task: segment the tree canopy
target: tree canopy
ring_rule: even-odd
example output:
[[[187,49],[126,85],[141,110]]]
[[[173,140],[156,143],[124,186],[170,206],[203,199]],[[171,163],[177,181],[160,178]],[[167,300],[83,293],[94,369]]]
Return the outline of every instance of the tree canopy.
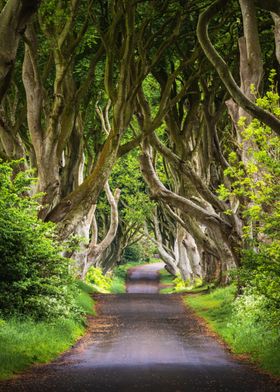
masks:
[[[194,282],[197,278],[223,285],[230,280],[230,271],[236,270],[240,288],[249,285],[274,301],[279,300],[279,218],[279,175],[280,171],[279,154],[280,114],[279,99],[280,65],[280,2],[256,0],[143,1],[117,0],[96,1],[70,0],[41,2],[37,1],[9,0],[0,2],[0,154],[4,171],[10,161],[21,160],[9,176],[11,183],[31,169],[38,181],[22,193],[32,198],[35,193],[40,195],[38,230],[49,222],[55,223],[57,240],[62,241],[78,238],[79,248],[64,250],[64,256],[75,260],[75,274],[84,277],[91,266],[99,266],[106,272],[120,262],[126,248],[138,242],[143,249],[147,243],[163,259],[169,272],[180,275],[184,281]]]

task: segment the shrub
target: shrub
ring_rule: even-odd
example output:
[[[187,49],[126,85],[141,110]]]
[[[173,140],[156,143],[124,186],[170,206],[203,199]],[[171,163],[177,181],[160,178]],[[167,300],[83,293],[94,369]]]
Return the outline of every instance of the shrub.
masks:
[[[6,316],[16,314],[27,315],[36,319],[43,319],[61,316],[66,317],[73,315],[78,315],[79,311],[74,300],[74,282],[68,271],[69,265],[69,260],[61,256],[62,249],[56,238],[54,224],[44,222],[36,217],[40,206],[37,200],[39,196],[30,196],[30,189],[35,180],[31,176],[30,172],[18,171],[19,161],[10,163],[0,163],[0,297],[0,304],[1,314]]]
[[[240,118],[239,125],[242,129],[242,139],[247,144],[239,146],[246,150],[246,162],[240,161],[237,154],[233,151],[229,156],[230,165],[224,172],[231,183],[230,187],[221,186],[219,192],[222,199],[234,198],[240,200],[239,212],[243,220],[243,240],[244,248],[242,256],[242,267],[236,273],[240,286],[251,289],[257,297],[265,299],[266,311],[274,318],[279,317],[280,289],[280,240],[279,236],[280,224],[280,140],[271,129],[255,118],[248,125],[245,118]],[[264,97],[257,99],[257,105],[269,110],[276,116],[280,116],[280,98],[276,88],[273,83],[275,72],[270,75],[271,89]]]
[[[133,262],[137,261],[141,261],[143,258],[143,253],[141,250],[141,246],[140,248],[139,244],[135,243],[136,244],[131,245],[126,248],[125,249],[124,254],[122,259],[122,263]]]
[[[104,275],[101,269],[97,267],[92,266],[87,273],[86,278],[86,283],[87,283],[98,288],[102,291],[109,292],[111,287],[112,281],[112,279],[108,276]]]

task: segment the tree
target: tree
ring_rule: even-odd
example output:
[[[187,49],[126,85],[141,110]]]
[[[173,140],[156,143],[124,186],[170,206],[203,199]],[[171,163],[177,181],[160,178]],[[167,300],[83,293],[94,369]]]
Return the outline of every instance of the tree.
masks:
[[[40,3],[40,0],[33,0],[29,1],[25,0],[9,0],[1,10],[0,17],[0,91],[0,104],[9,86],[11,80],[18,47],[20,39],[23,34],[27,24],[32,16],[36,11]]]
[[[37,190],[43,193],[40,218],[58,223],[60,239],[64,239],[73,234],[84,236],[85,242],[75,256],[80,265],[100,264],[105,271],[121,260],[124,249],[144,236],[155,244],[172,273],[179,273],[187,280],[200,276],[226,283],[229,269],[242,265],[242,250],[245,245],[241,229],[247,222],[240,209],[241,202],[234,194],[226,201],[219,199],[217,190],[223,182],[229,188],[231,181],[223,172],[230,166],[230,151],[234,150],[245,165],[253,140],[244,139],[238,118],[246,116],[248,125],[255,117],[279,134],[279,115],[268,106],[258,105],[257,98],[268,85],[268,72],[274,65],[279,79],[279,56],[277,44],[279,37],[279,2],[242,0],[231,3],[227,0],[182,2],[178,0],[150,2],[121,0],[89,2],[82,0],[68,0],[63,3],[50,2],[42,4],[38,12],[24,30],[24,47],[20,46],[14,68],[11,86],[2,101],[0,115],[0,153],[5,160],[26,157],[25,166],[35,168],[39,180]],[[122,197],[119,203],[110,193],[107,183],[114,189],[121,189]],[[131,171],[139,171],[139,157],[144,180]],[[109,205],[104,198],[104,186],[107,190]]]

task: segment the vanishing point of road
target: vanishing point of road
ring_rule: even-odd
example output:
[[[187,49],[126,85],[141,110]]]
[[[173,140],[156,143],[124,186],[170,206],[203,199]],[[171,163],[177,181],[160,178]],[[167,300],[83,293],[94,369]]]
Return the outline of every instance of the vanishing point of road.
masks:
[[[192,312],[184,306],[180,295],[159,295],[159,286],[158,271],[164,266],[160,263],[136,267],[130,270],[127,285],[127,293],[118,295],[97,295],[97,304],[98,316],[91,320],[88,333],[79,343],[56,361],[48,365],[38,365],[29,372],[12,380],[0,383],[0,392],[147,392],[273,392],[280,391],[279,385],[267,376],[259,373],[247,364],[236,360],[225,348],[206,332],[203,326],[193,317]]]

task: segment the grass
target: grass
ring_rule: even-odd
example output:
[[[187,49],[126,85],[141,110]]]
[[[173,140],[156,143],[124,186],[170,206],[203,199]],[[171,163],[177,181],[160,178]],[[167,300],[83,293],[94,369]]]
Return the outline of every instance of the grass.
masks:
[[[205,285],[200,281],[196,282],[196,284],[189,286],[183,282],[181,278],[175,277],[168,273],[166,269],[164,267],[160,272],[160,282],[161,284],[167,286],[160,290],[161,295],[162,294],[183,293],[197,293],[207,291],[209,288],[209,284]]]
[[[125,293],[126,291],[126,284],[127,272],[130,268],[141,265],[143,263],[135,262],[129,262],[127,263],[119,266],[115,268],[112,276],[111,293],[116,293],[114,294],[121,293]]]
[[[0,320],[0,379],[5,379],[9,378],[15,373],[21,372],[34,363],[46,363],[52,360],[73,345],[78,338],[82,336],[85,330],[85,322],[69,319],[58,319],[52,322],[47,321],[37,322],[31,320],[12,318],[5,320]],[[78,282],[79,292],[77,299],[77,304],[88,314],[95,314],[93,309],[94,303],[90,296],[92,289],[84,283]]]
[[[114,270],[104,276],[100,268],[94,268],[94,271],[92,271],[93,276],[91,277],[94,279],[87,281],[93,291],[93,292],[97,293],[106,294],[114,293],[112,294],[122,293],[126,293],[126,286],[127,270],[133,267],[145,264],[148,262],[128,262],[114,268]],[[151,262],[155,262],[153,259]]]
[[[91,295],[96,291],[89,285],[84,282],[79,280],[78,282],[77,280],[77,285],[79,290],[76,301],[77,301],[77,305],[82,308],[86,315],[95,315],[94,302]]]
[[[211,329],[218,333],[229,346],[235,354],[246,354],[263,369],[275,375],[280,375],[280,358],[279,343],[280,337],[277,328],[272,328],[266,321],[265,316],[257,322],[249,311],[240,316],[236,311],[233,305],[235,298],[235,287],[230,286],[223,288],[218,288],[211,293],[202,295],[185,297],[185,302],[193,308],[199,316],[203,317],[207,322]]]
[[[126,286],[127,270],[133,267],[145,264],[148,262],[128,262],[114,268],[114,270],[104,276],[102,270],[99,268],[95,268],[91,271],[92,275],[91,279],[88,280],[88,283],[91,288],[92,292],[96,293],[107,294],[114,293],[112,294],[122,293],[126,293]],[[148,263],[153,262],[158,262],[158,259],[153,259]]]
[[[158,263],[160,260],[157,258],[150,258],[150,260],[148,261],[134,262],[128,262],[119,266],[114,269],[112,276],[112,281],[111,288],[110,292],[115,294],[120,293],[125,293],[126,291],[126,285],[127,273],[128,269],[133,268],[133,267],[152,263]]]
[[[169,294],[174,292],[174,284],[173,279],[174,281],[174,276],[173,276],[169,273],[167,271],[164,267],[163,269],[159,271],[160,280],[160,284],[161,284],[167,287],[165,287],[160,290],[160,293],[165,294]]]

